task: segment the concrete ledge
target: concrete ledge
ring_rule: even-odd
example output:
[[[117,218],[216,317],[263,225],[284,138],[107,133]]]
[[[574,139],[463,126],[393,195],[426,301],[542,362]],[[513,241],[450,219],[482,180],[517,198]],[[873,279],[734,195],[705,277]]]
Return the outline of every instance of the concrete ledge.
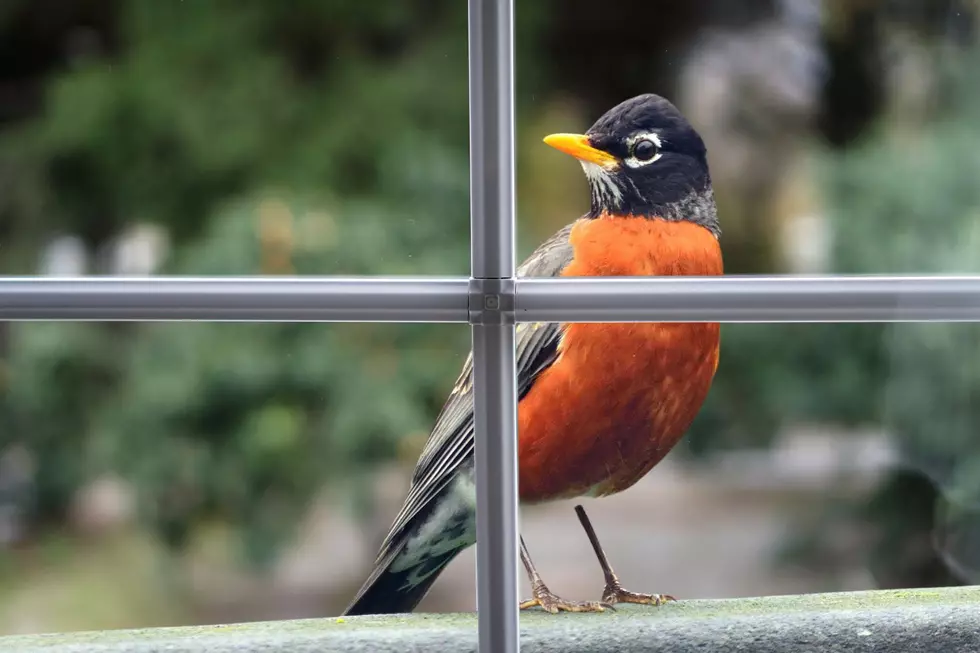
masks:
[[[622,606],[616,613],[551,615],[537,611],[522,614],[522,651],[538,653],[631,652],[731,652],[836,651],[939,652],[980,651],[980,587],[921,590],[856,592],[740,599],[679,601],[662,607]],[[188,653],[257,652],[294,653],[427,651],[452,653],[476,650],[476,620],[474,614],[419,614],[390,617],[332,618],[201,627],[146,629],[7,637],[0,639],[0,651],[7,653],[107,653],[164,651]]]

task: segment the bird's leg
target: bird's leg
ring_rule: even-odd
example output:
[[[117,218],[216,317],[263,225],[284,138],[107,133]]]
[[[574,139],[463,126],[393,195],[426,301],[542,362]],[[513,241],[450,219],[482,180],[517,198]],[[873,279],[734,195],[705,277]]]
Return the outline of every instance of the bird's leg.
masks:
[[[661,605],[669,601],[676,600],[672,596],[661,594],[645,594],[632,592],[624,589],[620,583],[618,577],[610,565],[598,539],[590,520],[582,506],[578,505],[575,510],[593,548],[603,572],[605,580],[605,586],[601,600],[603,604],[630,603],[656,605]]]
[[[529,578],[531,584],[533,598],[521,602],[519,609],[523,610],[531,607],[538,606],[553,614],[563,611],[574,612],[602,612],[608,609],[614,610],[613,606],[600,602],[576,602],[563,599],[552,593],[545,584],[533,564],[522,536],[520,536],[520,556]]]

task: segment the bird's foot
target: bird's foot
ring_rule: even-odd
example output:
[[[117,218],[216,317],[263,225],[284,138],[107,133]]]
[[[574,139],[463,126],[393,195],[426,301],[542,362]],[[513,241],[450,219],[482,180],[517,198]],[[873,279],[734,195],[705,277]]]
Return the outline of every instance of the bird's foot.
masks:
[[[603,612],[607,610],[616,611],[610,603],[593,601],[579,602],[566,600],[557,596],[545,587],[533,587],[533,598],[521,602],[519,609],[523,610],[537,606],[552,614],[556,614],[561,611],[572,612]]]
[[[660,594],[648,594],[632,592],[624,589],[618,582],[607,584],[603,593],[601,603],[612,605],[619,603],[628,603],[659,606],[676,599],[670,595]]]

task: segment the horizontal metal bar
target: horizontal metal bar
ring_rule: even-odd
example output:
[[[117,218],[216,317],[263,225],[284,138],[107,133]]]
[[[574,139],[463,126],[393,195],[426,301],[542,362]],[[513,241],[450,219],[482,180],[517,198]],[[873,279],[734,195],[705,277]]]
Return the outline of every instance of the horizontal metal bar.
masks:
[[[980,276],[739,277],[730,275],[718,278],[606,278],[517,279],[516,322],[609,322],[656,321],[799,322],[980,321]],[[0,320],[119,320],[417,322],[468,322],[468,278],[208,277],[90,278],[0,277]]]
[[[730,276],[713,278],[593,278],[527,279],[517,281],[516,318],[517,322],[632,322],[655,321],[686,322],[921,322],[980,321],[980,276],[851,276],[804,277]]]
[[[310,321],[349,322],[468,322],[468,278],[425,278],[256,277],[200,278],[65,278],[20,278],[0,278],[0,320],[133,320],[250,321],[273,322]]]

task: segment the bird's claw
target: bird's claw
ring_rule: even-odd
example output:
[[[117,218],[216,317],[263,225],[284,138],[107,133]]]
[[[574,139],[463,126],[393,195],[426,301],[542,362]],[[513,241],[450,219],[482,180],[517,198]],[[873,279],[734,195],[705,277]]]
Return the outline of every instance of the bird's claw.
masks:
[[[552,614],[556,614],[561,611],[572,612],[594,612],[615,611],[614,606],[607,602],[586,601],[582,602],[564,600],[545,589],[535,591],[533,598],[521,602],[519,609],[523,610],[537,606]]]
[[[677,600],[672,596],[663,594],[648,594],[632,592],[624,589],[618,584],[607,585],[603,593],[601,601],[605,604],[629,603],[658,606],[662,605],[668,602]]]

